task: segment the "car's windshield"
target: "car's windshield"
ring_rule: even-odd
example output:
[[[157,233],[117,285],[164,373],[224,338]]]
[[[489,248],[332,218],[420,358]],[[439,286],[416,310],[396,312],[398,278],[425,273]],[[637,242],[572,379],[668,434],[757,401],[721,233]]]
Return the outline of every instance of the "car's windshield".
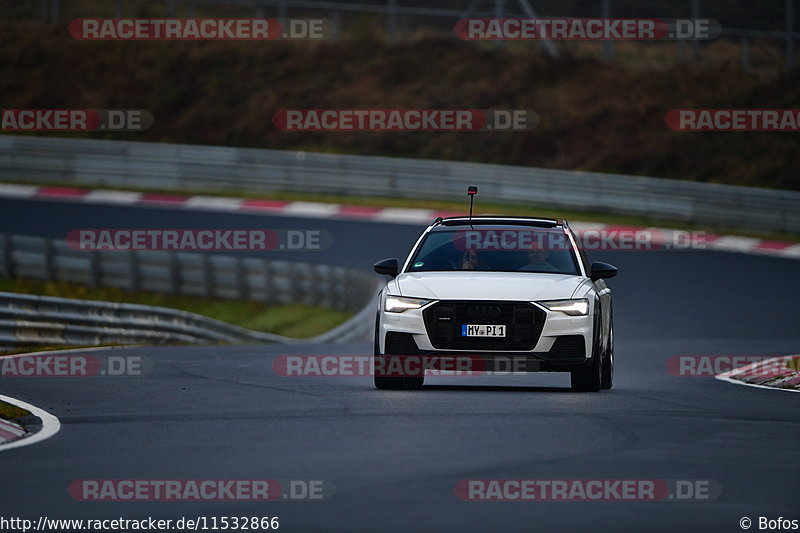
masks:
[[[482,228],[474,230],[457,229],[435,230],[428,233],[409,264],[405,272],[438,271],[458,271],[467,270],[501,272],[529,272],[579,275],[577,260],[571,243],[561,229],[557,230],[534,228],[503,227],[499,228]]]

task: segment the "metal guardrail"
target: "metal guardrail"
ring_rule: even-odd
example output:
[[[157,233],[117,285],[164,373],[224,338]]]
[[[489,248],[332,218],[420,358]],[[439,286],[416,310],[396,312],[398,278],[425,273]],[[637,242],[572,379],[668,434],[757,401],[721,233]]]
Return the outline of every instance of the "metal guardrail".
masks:
[[[274,303],[303,303],[358,313],[343,324],[320,336],[297,342],[345,342],[362,339],[371,331],[376,279],[373,274],[344,267],[211,254],[158,251],[80,251],[71,249],[66,242],[39,237],[0,234],[0,276],[7,278],[22,276],[33,279],[73,282],[93,286]],[[191,313],[162,307],[0,293],[0,345],[72,345],[158,343],[249,342],[296,342],[287,337],[248,330]]]
[[[264,342],[286,342],[286,337],[251,331],[187,312],[160,307],[132,304],[50,297],[0,292],[0,345],[10,346],[29,345],[48,346],[65,345],[134,344],[233,342],[257,341]]]
[[[62,298],[0,292],[0,347],[35,346],[132,344],[217,343],[315,343],[348,342],[364,338],[373,329],[369,319],[374,311],[372,301],[356,315],[338,327],[322,335],[309,339],[295,339],[273,334],[249,330],[189,312],[155,306]]]
[[[737,228],[800,233],[800,192],[622,175],[460,162],[191,145],[0,135],[0,182],[47,182],[155,190],[190,189],[208,191],[241,191],[267,193],[279,191],[453,200],[461,197],[467,184],[480,186],[483,200],[603,212]]]
[[[35,279],[72,282],[90,286],[227,299],[236,299],[281,304],[302,303],[350,312],[358,311],[373,294],[374,274],[339,266],[225,255],[160,251],[81,251],[70,248],[66,241],[19,235],[0,234],[0,276],[8,278],[20,276]]]

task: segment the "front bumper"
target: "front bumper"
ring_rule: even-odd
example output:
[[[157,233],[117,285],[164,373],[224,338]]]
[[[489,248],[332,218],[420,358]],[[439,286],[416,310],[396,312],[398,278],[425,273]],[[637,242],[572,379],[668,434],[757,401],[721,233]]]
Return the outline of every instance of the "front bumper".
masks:
[[[426,326],[425,311],[440,301],[419,309],[405,311],[401,313],[379,312],[378,336],[379,353],[387,354],[387,334],[405,334],[413,340],[413,346],[406,340],[401,343],[403,352],[412,350],[415,345],[417,350],[414,355],[426,354],[439,355],[470,354],[490,361],[494,359],[508,357],[530,361],[531,370],[546,370],[551,367],[557,368],[564,364],[574,365],[584,363],[591,357],[593,333],[593,309],[585,316],[577,317],[558,312],[550,311],[541,306],[535,306],[543,315],[543,323],[537,337],[531,338],[529,344],[532,348],[527,350],[482,348],[472,349],[463,340],[459,342],[457,349],[441,348],[441,339],[432,340],[429,330],[431,326],[430,313]],[[396,351],[390,342],[388,353],[392,354]],[[473,318],[470,323],[482,323],[480,318]],[[507,302],[514,304],[524,304],[528,302]],[[488,302],[474,302],[485,306]]]

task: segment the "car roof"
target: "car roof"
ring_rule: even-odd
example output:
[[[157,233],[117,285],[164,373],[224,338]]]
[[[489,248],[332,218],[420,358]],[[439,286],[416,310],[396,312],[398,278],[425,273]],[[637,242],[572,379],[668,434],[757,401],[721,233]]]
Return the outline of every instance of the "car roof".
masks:
[[[441,228],[457,226],[502,226],[506,225],[521,226],[527,226],[543,228],[568,228],[567,220],[561,221],[550,218],[512,216],[490,215],[472,216],[471,217],[465,216],[438,218],[433,222],[432,226]]]

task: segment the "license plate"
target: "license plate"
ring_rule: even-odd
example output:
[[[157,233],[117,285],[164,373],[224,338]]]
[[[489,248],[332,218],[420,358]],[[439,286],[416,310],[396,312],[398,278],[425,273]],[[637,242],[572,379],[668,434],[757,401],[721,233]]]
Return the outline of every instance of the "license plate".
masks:
[[[461,334],[462,337],[506,337],[506,325],[483,325],[465,324],[462,325]]]

